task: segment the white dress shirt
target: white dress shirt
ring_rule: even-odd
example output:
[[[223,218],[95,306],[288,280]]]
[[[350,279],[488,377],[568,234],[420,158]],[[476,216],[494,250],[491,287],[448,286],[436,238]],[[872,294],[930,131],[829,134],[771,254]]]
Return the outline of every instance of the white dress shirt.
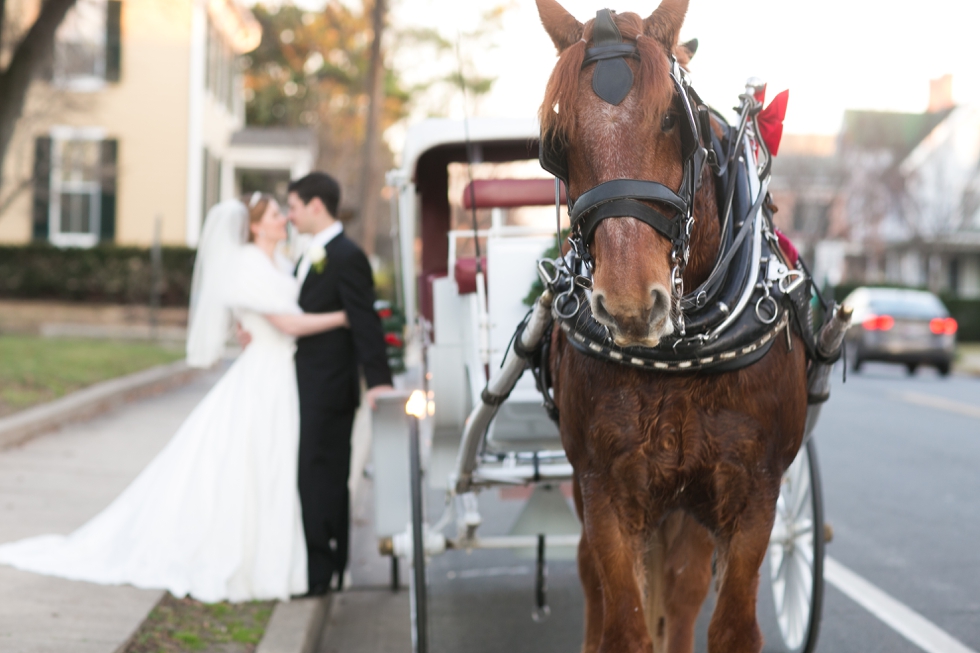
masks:
[[[329,242],[342,233],[343,229],[343,224],[339,221],[335,221],[332,225],[314,235],[307,250],[302,255],[299,262],[296,276],[301,286],[302,285],[312,265],[309,259],[309,252],[314,248],[325,248]]]

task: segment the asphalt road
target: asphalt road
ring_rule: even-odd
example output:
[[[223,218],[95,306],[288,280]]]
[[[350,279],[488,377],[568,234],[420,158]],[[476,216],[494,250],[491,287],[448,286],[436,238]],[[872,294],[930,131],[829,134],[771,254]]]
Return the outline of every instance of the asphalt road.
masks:
[[[954,376],[945,380],[926,369],[909,379],[902,368],[870,364],[858,375],[851,375],[843,386],[839,374],[815,434],[823,480],[826,518],[836,533],[827,555],[971,650],[980,651],[980,379]],[[513,653],[580,650],[582,601],[574,560],[554,553],[548,564],[551,617],[541,623],[532,620],[534,561],[528,554],[501,551],[449,552],[433,559],[428,569],[430,601],[430,652]],[[324,635],[322,652],[410,651],[407,592],[393,596],[383,586],[390,578],[387,562],[376,557],[370,529],[370,509],[365,493],[356,514],[354,589],[338,597],[337,607]],[[822,653],[912,653],[923,650],[897,631],[874,614],[828,581],[818,648]],[[506,533],[517,518],[523,502],[515,493],[487,492],[481,498],[485,535]]]

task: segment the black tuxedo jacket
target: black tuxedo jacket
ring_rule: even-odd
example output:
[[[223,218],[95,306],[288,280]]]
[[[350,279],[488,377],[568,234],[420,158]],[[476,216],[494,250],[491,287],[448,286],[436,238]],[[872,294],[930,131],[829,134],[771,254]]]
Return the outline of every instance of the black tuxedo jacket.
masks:
[[[372,271],[366,256],[356,244],[341,233],[326,245],[327,257],[321,273],[312,266],[302,285],[298,303],[306,313],[319,313],[346,310],[350,327],[299,338],[297,342],[296,360],[297,376],[301,398],[307,410],[314,397],[317,408],[331,412],[353,411],[359,404],[359,369],[363,370],[368,387],[392,384],[381,322],[373,306],[375,299]]]

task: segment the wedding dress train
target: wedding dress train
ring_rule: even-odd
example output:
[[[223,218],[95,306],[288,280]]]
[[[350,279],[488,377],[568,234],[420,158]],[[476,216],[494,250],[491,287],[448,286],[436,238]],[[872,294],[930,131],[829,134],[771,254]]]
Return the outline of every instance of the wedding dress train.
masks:
[[[298,312],[296,280],[279,269],[255,246],[245,245],[234,259],[235,290],[228,301],[253,340],[196,408],[165,447],[139,475],[107,508],[70,535],[46,535],[0,546],[0,561],[21,569],[76,580],[164,589],[179,597],[187,595],[206,602],[225,600],[282,599],[307,592],[307,558],[297,486],[299,415],[294,359],[295,342],[272,327],[259,313]]]

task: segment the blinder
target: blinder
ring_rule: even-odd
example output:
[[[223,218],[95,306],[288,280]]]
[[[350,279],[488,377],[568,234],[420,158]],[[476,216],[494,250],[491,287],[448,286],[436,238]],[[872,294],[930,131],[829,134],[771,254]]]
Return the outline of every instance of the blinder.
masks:
[[[633,85],[634,78],[632,70],[625,60],[625,57],[640,58],[636,45],[623,43],[622,35],[612,17],[612,12],[608,9],[599,10],[593,25],[593,47],[586,50],[583,67],[597,63],[593,74],[592,87],[597,96],[612,105],[619,105],[629,93]]]

